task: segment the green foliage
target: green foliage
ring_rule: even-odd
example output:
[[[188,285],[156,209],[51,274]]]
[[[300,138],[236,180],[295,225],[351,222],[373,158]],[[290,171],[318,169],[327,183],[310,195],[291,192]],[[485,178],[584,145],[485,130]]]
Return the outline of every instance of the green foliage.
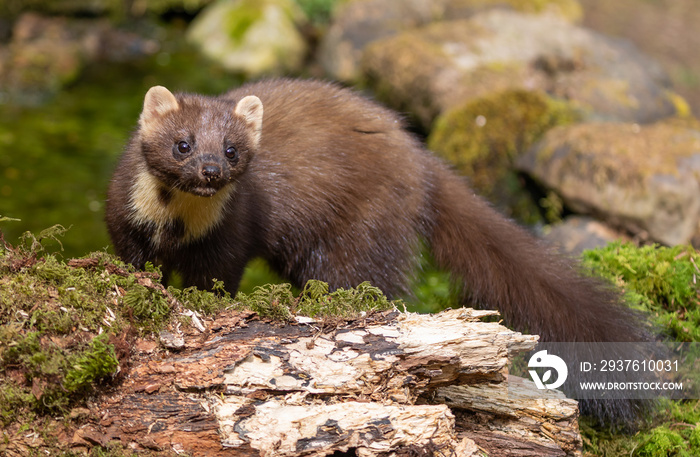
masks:
[[[448,308],[459,305],[461,301],[448,272],[438,269],[426,245],[421,248],[420,260],[421,258],[420,273],[411,284],[411,296],[406,298],[406,308],[412,312],[427,313],[436,313]]]

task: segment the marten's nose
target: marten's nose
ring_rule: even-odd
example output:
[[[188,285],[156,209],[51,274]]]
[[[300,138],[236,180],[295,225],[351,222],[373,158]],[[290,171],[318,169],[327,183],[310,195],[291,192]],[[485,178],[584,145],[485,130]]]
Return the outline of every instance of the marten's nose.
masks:
[[[220,179],[221,175],[221,168],[217,165],[209,164],[202,166],[201,171],[202,176],[208,181],[216,180]]]

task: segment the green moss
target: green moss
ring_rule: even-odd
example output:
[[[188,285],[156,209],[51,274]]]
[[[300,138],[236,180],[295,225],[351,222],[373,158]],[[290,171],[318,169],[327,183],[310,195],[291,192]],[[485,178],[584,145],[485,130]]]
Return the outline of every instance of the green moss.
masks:
[[[652,317],[658,329],[675,341],[700,342],[700,286],[698,282],[700,254],[690,246],[661,247],[657,246],[637,247],[630,243],[615,242],[605,247],[583,252],[583,263],[595,272],[609,279],[624,291],[628,302],[633,306],[643,310]],[[593,429],[582,421],[581,430],[588,450],[595,455],[670,456],[691,456],[700,455],[700,401],[674,401],[662,399],[659,404],[647,427],[634,436],[614,435]],[[700,373],[691,368],[690,372],[679,373],[684,383],[688,382],[693,385],[700,383]],[[690,345],[678,356],[697,361],[700,355],[694,345]]]
[[[107,343],[107,335],[98,336],[92,339],[87,344],[75,343],[73,347],[61,344],[65,341],[47,332],[39,331],[21,331],[13,334],[4,331],[0,337],[3,349],[0,353],[0,371],[7,376],[0,383],[0,413],[5,425],[30,412],[41,414],[65,412],[71,404],[79,400],[81,394],[89,393],[97,382],[114,374],[118,365],[113,346]]]
[[[696,454],[691,454],[687,443],[680,434],[667,428],[665,425],[654,429],[647,435],[645,440],[640,445],[632,454],[635,457],[691,457]]]
[[[331,292],[327,283],[313,280],[307,283],[300,295],[296,307],[296,313],[316,318],[331,318],[356,319],[366,312],[392,309],[398,303],[388,300],[381,290],[373,286],[368,282],[364,282],[353,288],[345,289],[341,288]]]
[[[340,0],[296,0],[302,10],[311,23],[317,26],[324,26],[329,23],[334,9]]]
[[[224,283],[220,281],[214,281],[214,285],[212,289],[214,293],[200,290],[195,287],[191,287],[184,289],[179,289],[169,286],[168,291],[186,308],[209,315],[214,314],[222,310],[231,305],[231,298],[229,293],[224,290]]]
[[[618,186],[644,190],[650,177],[663,175],[678,176],[683,167],[678,165],[697,154],[696,136],[697,120],[674,118],[647,125],[616,123],[583,123],[551,130],[537,152],[536,160],[540,166],[548,166],[549,161],[557,161],[556,166],[568,170],[575,170],[580,177],[602,187],[614,180]],[[644,154],[644,160],[639,160],[641,150]]]
[[[259,21],[263,14],[265,3],[253,0],[243,0],[238,2],[236,8],[228,11],[225,23],[226,30],[232,40],[236,43],[241,43],[250,27],[254,24]]]
[[[133,317],[140,321],[148,323],[147,326],[157,328],[170,314],[170,307],[167,302],[165,297],[159,291],[137,284],[133,284],[129,289],[123,299],[123,303],[131,310]]]
[[[106,334],[102,334],[92,339],[85,351],[75,356],[66,374],[63,385],[66,390],[71,393],[81,392],[89,388],[95,382],[114,374],[119,364],[115,353],[114,346],[108,343],[108,338]]]
[[[433,129],[428,139],[428,147],[454,164],[461,173],[470,178],[472,185],[479,193],[503,206],[509,206],[520,219],[531,221],[530,215],[537,212],[532,208],[518,209],[518,203],[522,205],[522,200],[516,196],[520,188],[518,180],[512,169],[513,161],[553,127],[572,123],[578,119],[577,113],[566,103],[552,99],[543,93],[521,90],[509,90],[474,100],[437,118]]]
[[[264,317],[279,320],[287,320],[291,318],[291,310],[295,302],[295,300],[291,285],[285,283],[283,284],[272,284],[256,287],[250,294],[238,293],[236,299],[240,308],[249,309],[256,312]]]
[[[252,310],[264,317],[282,320],[288,320],[294,315],[301,315],[321,319],[356,319],[366,312],[386,310],[396,306],[399,302],[389,300],[378,288],[371,286],[368,282],[364,282],[353,288],[330,291],[327,283],[316,280],[310,280],[299,294],[295,294],[291,284],[272,284],[256,287],[251,294],[238,293],[235,300],[239,308]]]
[[[700,286],[697,281],[700,259],[699,253],[690,246],[661,247],[656,245],[637,247],[630,243],[614,242],[603,248],[583,252],[583,261],[597,273],[609,279],[625,291],[628,301],[656,316],[656,321],[670,337],[677,341],[700,341],[700,317],[699,300]]]
[[[408,113],[414,118],[417,125],[428,127],[441,110],[439,104],[431,94],[430,83],[434,74],[431,70],[448,66],[450,58],[446,53],[439,39],[417,39],[409,30],[398,35],[369,43],[362,54],[361,67],[362,80],[359,84],[372,90],[373,95],[381,102],[399,111]],[[442,33],[443,27],[429,27],[426,32]],[[395,58],[401,56],[400,60]]]

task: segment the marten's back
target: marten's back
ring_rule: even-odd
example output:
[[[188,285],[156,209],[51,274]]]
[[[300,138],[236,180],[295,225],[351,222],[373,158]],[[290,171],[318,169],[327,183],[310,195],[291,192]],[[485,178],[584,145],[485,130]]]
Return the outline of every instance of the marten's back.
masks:
[[[249,84],[228,93],[225,97],[237,100],[249,95],[257,95],[262,102],[264,109],[260,147],[250,165],[250,177],[254,177],[257,186],[264,190],[275,216],[267,228],[272,240],[284,240],[284,245],[271,241],[279,250],[301,245],[305,251],[321,250],[325,254],[338,249],[327,249],[326,243],[346,243],[346,250],[367,251],[366,256],[378,256],[381,265],[391,261],[370,250],[380,238],[390,245],[416,240],[415,226],[424,210],[426,185],[432,161],[418,141],[405,131],[402,119],[395,113],[341,87],[317,81],[298,81],[281,79]]]

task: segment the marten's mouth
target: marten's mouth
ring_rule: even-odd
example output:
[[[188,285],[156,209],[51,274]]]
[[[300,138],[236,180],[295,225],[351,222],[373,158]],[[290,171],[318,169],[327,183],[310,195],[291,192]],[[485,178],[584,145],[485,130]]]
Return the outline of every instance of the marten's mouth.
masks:
[[[200,187],[196,187],[189,189],[189,192],[195,195],[203,197],[211,197],[215,194],[216,194],[219,189],[213,187],[207,186],[198,186]]]

